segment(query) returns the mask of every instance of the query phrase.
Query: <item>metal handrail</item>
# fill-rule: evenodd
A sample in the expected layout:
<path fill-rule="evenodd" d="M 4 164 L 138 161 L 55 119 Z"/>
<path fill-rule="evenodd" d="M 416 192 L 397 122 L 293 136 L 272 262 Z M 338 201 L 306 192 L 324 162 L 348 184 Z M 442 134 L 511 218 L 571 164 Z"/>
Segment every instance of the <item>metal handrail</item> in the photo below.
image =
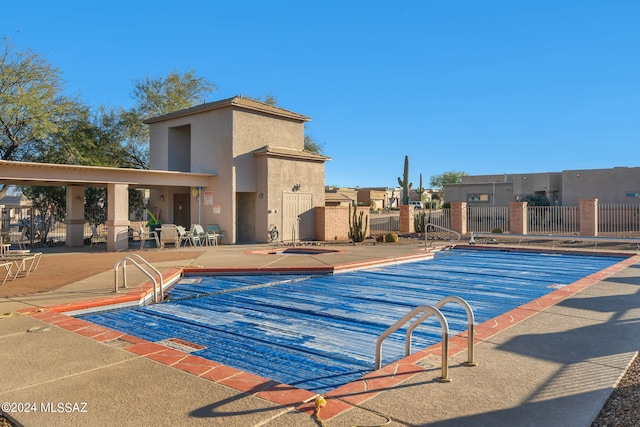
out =
<path fill-rule="evenodd" d="M 467 314 L 468 324 L 468 352 L 467 361 L 462 364 L 469 366 L 477 366 L 477 364 L 474 360 L 474 314 L 472 309 L 470 305 L 463 299 L 459 297 L 455 296 L 447 296 L 441 300 L 433 306 L 439 309 L 445 305 L 450 302 L 454 302 L 460 304 L 465 310 Z"/>
<path fill-rule="evenodd" d="M 429 222 L 425 224 L 424 229 L 425 239 L 425 247 L 427 247 L 427 240 L 428 231 L 429 227 L 433 227 L 440 230 L 452 233 L 457 236 L 457 241 L 461 240 L 461 234 L 455 231 Z"/>
<path fill-rule="evenodd" d="M 387 337 L 414 318 L 419 313 L 425 313 L 411 325 L 412 330 L 432 315 L 436 316 L 440 322 L 442 330 L 442 361 L 441 376 L 438 380 L 442 382 L 447 382 L 451 380 L 448 377 L 448 355 L 449 339 L 448 341 L 449 329 L 447 320 L 437 308 L 430 306 L 418 306 L 412 310 L 406 315 L 389 327 L 378 339 L 376 345 L 376 360 L 375 358 L 376 369 L 380 369 L 382 361 L 381 355 L 383 342 Z M 410 355 L 407 352 L 405 356 Z"/>
<path fill-rule="evenodd" d="M 135 266 L 152 280 L 153 284 L 154 303 L 161 302 L 164 298 L 164 289 L 162 273 L 138 254 L 131 254 L 131 255 L 124 257 L 117 261 L 114 267 L 115 275 L 114 292 L 119 293 L 118 278 L 118 270 L 120 265 L 123 264 L 123 283 L 122 287 L 127 288 L 126 269 L 126 262 L 131 261 Z M 141 261 L 158 275 L 160 283 L 158 287 L 158 281 L 156 281 L 155 277 L 134 260 L 132 257 L 135 257 Z"/>

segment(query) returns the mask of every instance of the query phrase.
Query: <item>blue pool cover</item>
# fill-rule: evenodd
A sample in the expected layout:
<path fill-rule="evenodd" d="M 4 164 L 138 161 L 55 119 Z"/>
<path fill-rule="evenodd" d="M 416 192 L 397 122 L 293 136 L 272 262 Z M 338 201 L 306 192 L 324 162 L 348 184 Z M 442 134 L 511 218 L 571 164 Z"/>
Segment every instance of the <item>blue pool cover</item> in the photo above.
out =
<path fill-rule="evenodd" d="M 131 309 L 104 312 L 81 316 L 86 320 L 155 342 L 175 337 L 206 347 L 193 354 L 277 381 L 319 393 L 323 393 L 358 378 L 374 369 L 376 340 L 386 329 L 416 306 L 433 305 L 446 296 L 453 295 L 465 299 L 473 308 L 476 325 L 622 260 L 616 257 L 457 249 L 436 254 L 435 259 L 334 275 L 268 275 L 187 277 L 169 293 L 170 302 Z M 414 331 L 413 349 L 425 348 L 441 341 L 441 327 L 433 316 Z M 404 328 L 385 340 L 382 364 L 388 364 L 404 356 Z M 452 336 L 468 328 L 466 314 L 458 304 L 447 304 L 442 310 L 449 323 Z"/>

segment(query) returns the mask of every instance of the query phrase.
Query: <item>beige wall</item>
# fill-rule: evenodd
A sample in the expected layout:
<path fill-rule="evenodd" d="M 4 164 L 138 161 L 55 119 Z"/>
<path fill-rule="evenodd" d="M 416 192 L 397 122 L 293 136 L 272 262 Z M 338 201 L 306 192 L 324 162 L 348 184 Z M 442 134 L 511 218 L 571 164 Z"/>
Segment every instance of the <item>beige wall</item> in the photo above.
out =
<path fill-rule="evenodd" d="M 254 112 L 240 111 L 234 111 L 232 117 L 233 141 L 232 148 L 233 164 L 237 172 L 237 191 L 248 192 L 256 192 L 256 185 L 259 180 L 256 174 L 256 162 L 252 152 L 257 149 L 267 146 L 292 149 L 302 151 L 304 144 L 304 123 L 285 119 L 276 120 L 272 117 Z"/>
<path fill-rule="evenodd" d="M 324 192 L 324 163 L 315 161 L 303 161 L 269 156 L 266 160 L 266 180 L 268 188 L 267 195 L 267 210 L 258 210 L 256 213 L 258 229 L 264 232 L 258 235 L 257 241 L 265 241 L 267 228 L 272 223 L 276 225 L 280 231 L 281 238 L 288 235 L 289 230 L 285 228 L 285 221 L 283 217 L 284 203 L 284 194 L 289 193 L 307 194 L 311 196 L 311 207 L 300 212 L 302 218 L 298 234 L 300 239 L 307 240 L 315 238 L 315 216 L 313 208 L 319 206 L 324 206 L 325 199 Z M 295 186 L 300 183 L 299 189 Z"/>
<path fill-rule="evenodd" d="M 203 198 L 190 197 L 191 223 L 198 222 L 198 212 L 202 224 L 220 224 L 229 236 L 233 235 L 234 227 L 230 228 L 233 220 L 231 213 L 223 206 L 235 206 L 235 196 L 229 189 L 234 188 L 233 173 L 233 166 L 231 161 L 232 141 L 231 112 L 223 109 L 213 110 L 150 124 L 150 168 L 162 170 L 169 168 L 169 157 L 174 155 L 169 143 L 170 129 L 190 125 L 190 166 L 185 172 L 214 174 L 218 176 L 211 179 L 209 185 L 202 188 L 202 191 L 214 191 L 213 206 L 204 206 Z M 149 204 L 153 211 L 160 210 L 163 222 L 173 223 L 173 193 L 192 193 L 193 187 L 175 187 L 167 186 L 152 191 Z M 161 195 L 165 201 L 159 200 Z"/>
<path fill-rule="evenodd" d="M 191 138 L 189 142 L 191 172 L 215 174 L 210 184 L 202 189 L 202 195 L 206 192 L 213 192 L 213 205 L 204 205 L 204 198 L 190 198 L 190 207 L 192 222 L 199 221 L 203 225 L 217 223 L 226 231 L 227 243 L 265 241 L 269 224 L 276 224 L 281 231 L 282 224 L 283 192 L 293 191 L 294 184 L 301 184 L 297 192 L 311 194 L 313 206 L 324 205 L 324 157 L 303 155 L 304 137 L 304 122 L 309 118 L 241 98 L 232 98 L 149 120 L 150 130 L 151 167 L 155 169 L 165 169 L 172 163 L 168 160 L 172 155 L 169 142 L 171 128 L 189 125 Z M 191 188 L 177 188 L 165 187 L 151 195 L 150 205 L 157 205 L 165 214 L 162 220 L 172 222 L 173 193 L 191 193 Z M 307 214 L 301 224 L 298 237 L 315 238 L 315 222 L 312 214 Z M 159 192 L 164 192 L 164 201 L 159 201 Z"/>
<path fill-rule="evenodd" d="M 570 206 L 579 206 L 579 199 L 598 199 L 599 204 L 622 204 L 637 203 L 637 197 L 629 197 L 628 194 L 640 193 L 640 167 L 631 168 L 625 167 L 620 168 L 585 170 L 571 170 L 563 171 L 562 175 L 563 191 L 563 205 Z"/>
<path fill-rule="evenodd" d="M 360 189 L 357 194 L 358 200 L 358 204 L 362 204 L 365 206 L 369 206 L 374 208 L 372 209 L 382 209 L 385 207 L 386 197 L 386 191 L 380 190 Z M 373 206 L 371 206 L 372 200 L 373 202 Z"/>

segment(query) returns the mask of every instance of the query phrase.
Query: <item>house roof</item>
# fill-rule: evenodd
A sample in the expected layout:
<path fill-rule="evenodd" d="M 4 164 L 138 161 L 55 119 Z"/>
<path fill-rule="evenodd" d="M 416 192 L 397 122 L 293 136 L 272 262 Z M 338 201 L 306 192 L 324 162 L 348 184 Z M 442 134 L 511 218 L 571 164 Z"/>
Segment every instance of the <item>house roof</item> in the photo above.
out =
<path fill-rule="evenodd" d="M 330 202 L 334 203 L 339 202 L 349 202 L 353 201 L 353 199 L 342 193 L 325 192 L 325 203 Z"/>
<path fill-rule="evenodd" d="M 207 103 L 155 117 L 144 120 L 144 124 L 150 124 L 209 111 L 226 108 L 235 108 L 254 111 L 303 122 L 311 121 L 309 117 L 281 108 L 251 99 L 240 96 L 235 97 Z"/>
<path fill-rule="evenodd" d="M 332 159 L 326 156 L 306 151 L 295 150 L 290 148 L 276 147 L 267 145 L 254 151 L 253 154 L 256 156 L 264 156 L 286 158 L 301 160 L 307 160 L 309 161 L 324 162 Z"/>
<path fill-rule="evenodd" d="M 11 207 L 18 207 L 31 206 L 33 203 L 22 195 L 8 195 L 0 199 L 0 206 Z"/>

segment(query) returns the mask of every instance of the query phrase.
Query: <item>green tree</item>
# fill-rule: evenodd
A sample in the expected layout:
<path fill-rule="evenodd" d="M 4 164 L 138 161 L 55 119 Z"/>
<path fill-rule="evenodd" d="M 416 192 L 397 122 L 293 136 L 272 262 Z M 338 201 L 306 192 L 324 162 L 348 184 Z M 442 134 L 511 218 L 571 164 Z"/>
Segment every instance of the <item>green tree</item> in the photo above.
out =
<path fill-rule="evenodd" d="M 77 103 L 74 112 L 65 117 L 64 124 L 59 130 L 48 135 L 46 139 L 38 141 L 35 145 L 37 149 L 28 157 L 29 161 L 64 164 L 116 167 L 136 168 L 138 161 L 134 158 L 135 154 L 128 151 L 128 146 L 124 143 L 126 129 L 118 112 L 101 107 L 93 112 L 87 107 Z"/>
<path fill-rule="evenodd" d="M 22 187 L 23 194 L 32 202 L 34 212 L 38 212 L 35 218 L 32 218 L 34 230 L 35 230 L 34 241 L 38 241 L 43 244 L 47 242 L 49 232 L 55 226 L 56 214 L 60 208 L 66 206 L 66 192 L 64 187 L 38 186 Z M 27 229 L 30 234 L 31 227 L 30 224 Z"/>
<path fill-rule="evenodd" d="M 4 37 L 0 49 L 0 159 L 4 160 L 25 161 L 35 152 L 39 142 L 47 139 L 50 134 L 59 131 L 64 119 L 75 106 L 73 100 L 63 95 L 64 86 L 61 77 L 61 73 L 44 58 L 30 51 L 16 51 L 8 38 Z M 8 188 L 5 184 L 0 189 L 0 197 L 4 196 Z"/>
<path fill-rule="evenodd" d="M 430 186 L 437 189 L 442 190 L 445 184 L 462 183 L 462 177 L 469 175 L 465 172 L 461 171 L 448 171 L 439 175 L 435 175 L 430 178 Z"/>
<path fill-rule="evenodd" d="M 323 145 L 317 142 L 314 137 L 309 134 L 305 134 L 304 137 L 304 150 L 309 152 L 318 154 L 322 154 L 323 150 Z"/>

